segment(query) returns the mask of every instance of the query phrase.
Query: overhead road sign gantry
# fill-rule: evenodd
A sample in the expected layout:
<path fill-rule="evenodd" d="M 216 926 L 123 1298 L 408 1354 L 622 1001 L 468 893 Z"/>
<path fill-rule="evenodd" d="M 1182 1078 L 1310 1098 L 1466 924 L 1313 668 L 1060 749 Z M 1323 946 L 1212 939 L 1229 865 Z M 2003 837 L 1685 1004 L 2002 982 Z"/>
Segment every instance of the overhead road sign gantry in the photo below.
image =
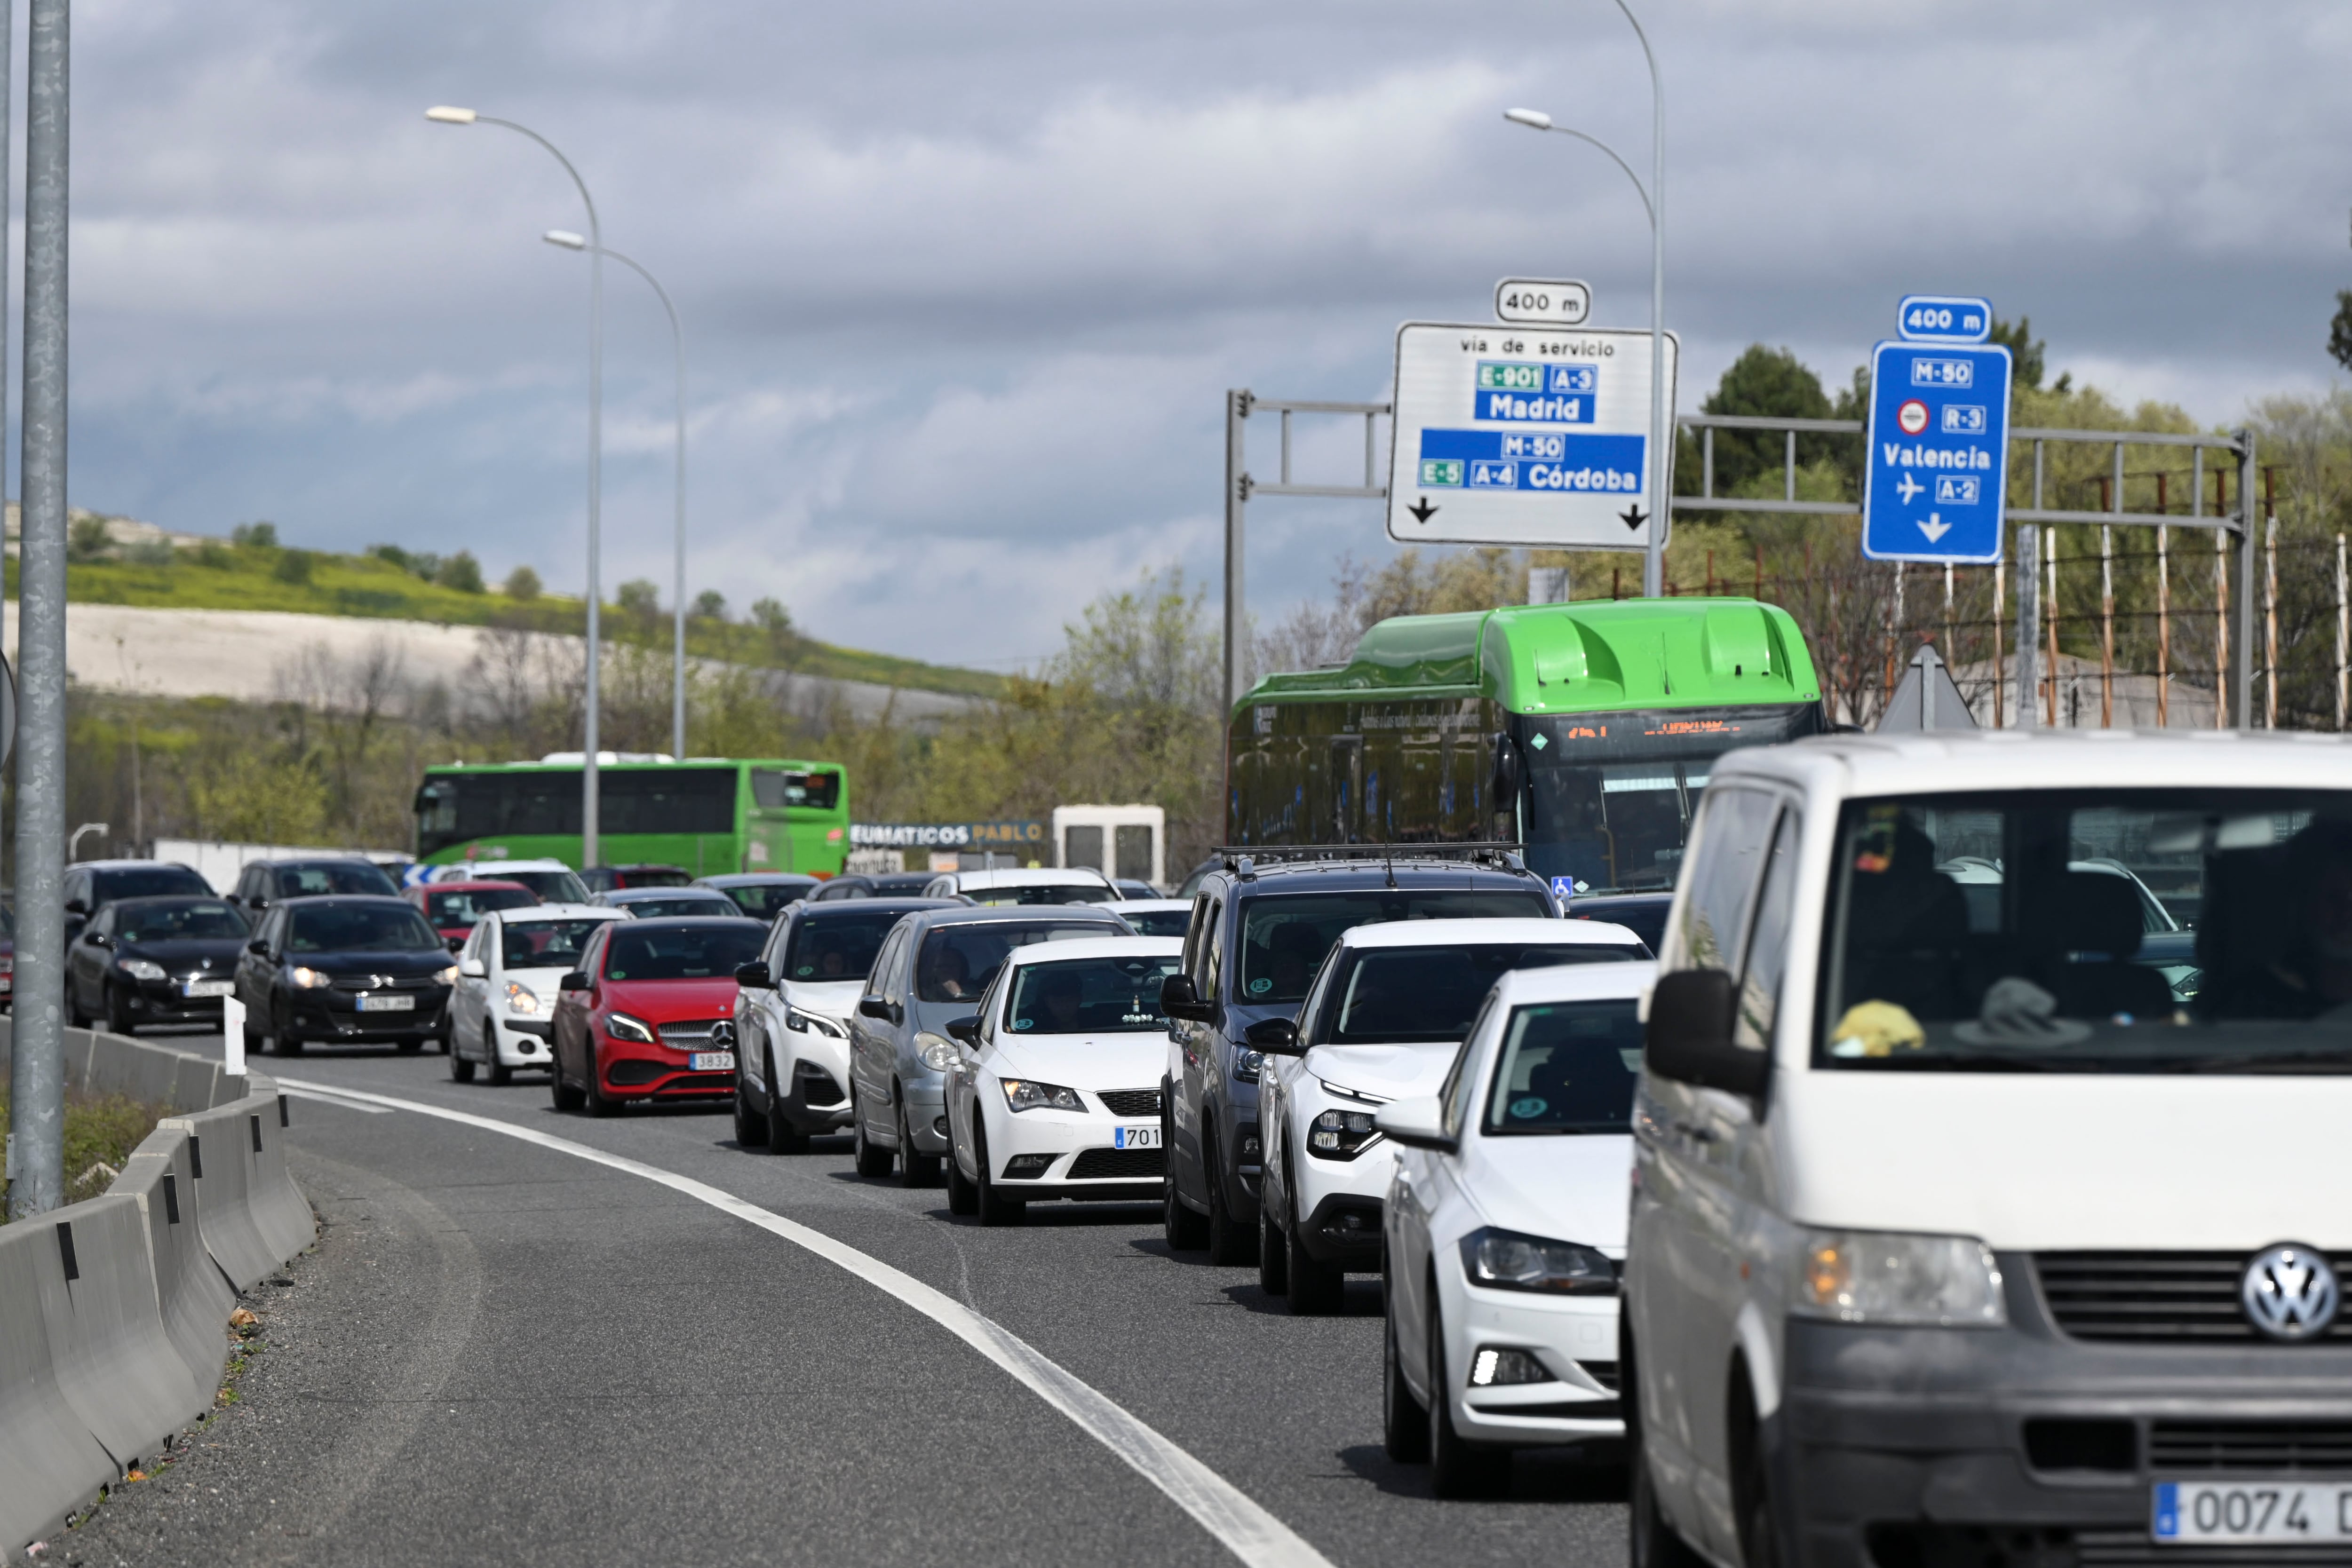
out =
<path fill-rule="evenodd" d="M 1660 525 L 1649 509 L 1652 335 L 1639 331 L 1408 323 L 1398 331 L 1388 533 L 1401 542 L 1646 550 Z M 1678 346 L 1670 333 L 1663 345 L 1666 399 L 1670 407 Z"/>
<path fill-rule="evenodd" d="M 1870 418 L 1866 434 L 1864 554 L 1873 559 L 1963 564 L 1987 564 L 2001 559 L 2011 366 L 2006 346 L 1891 341 L 1878 344 L 1873 355 Z"/>

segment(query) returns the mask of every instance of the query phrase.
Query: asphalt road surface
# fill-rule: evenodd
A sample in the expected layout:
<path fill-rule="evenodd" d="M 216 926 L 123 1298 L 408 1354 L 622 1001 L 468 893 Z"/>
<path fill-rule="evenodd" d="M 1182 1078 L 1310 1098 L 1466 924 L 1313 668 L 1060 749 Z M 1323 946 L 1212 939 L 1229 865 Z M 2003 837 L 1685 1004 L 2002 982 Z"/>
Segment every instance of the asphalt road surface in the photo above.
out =
<path fill-rule="evenodd" d="M 452 1083 L 443 1057 L 317 1049 L 259 1064 L 283 1079 L 464 1112 L 635 1164 L 630 1168 L 424 1113 L 294 1098 L 289 1164 L 325 1222 L 319 1248 L 254 1293 L 265 1345 L 187 1458 L 102 1506 L 50 1559 L 93 1564 L 778 1563 L 1252 1563 L 1254 1567 L 1622 1563 L 1625 1552 L 1622 1469 L 1553 1454 L 1521 1454 L 1508 1501 L 1438 1502 L 1422 1468 L 1391 1464 L 1380 1447 L 1378 1281 L 1353 1280 L 1345 1317 L 1298 1319 L 1258 1292 L 1254 1269 L 1218 1268 L 1164 1248 L 1156 1207 L 1034 1205 L 1025 1227 L 990 1231 L 948 1216 L 944 1191 L 856 1178 L 843 1138 L 795 1158 L 740 1152 L 723 1110 L 641 1109 L 608 1122 L 553 1113 L 542 1074 L 501 1089 Z"/>

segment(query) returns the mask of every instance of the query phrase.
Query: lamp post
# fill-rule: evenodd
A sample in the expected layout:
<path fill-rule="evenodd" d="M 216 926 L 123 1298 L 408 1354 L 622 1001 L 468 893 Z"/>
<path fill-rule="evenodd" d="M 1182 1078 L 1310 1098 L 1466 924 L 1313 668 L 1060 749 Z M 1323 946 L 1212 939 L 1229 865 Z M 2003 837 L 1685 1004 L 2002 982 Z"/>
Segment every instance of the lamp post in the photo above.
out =
<path fill-rule="evenodd" d="M 1664 281 L 1663 238 L 1664 120 L 1662 81 L 1655 57 L 1644 32 L 1625 0 L 1616 0 L 1642 46 L 1652 78 L 1654 103 L 1653 172 L 1647 190 L 1614 150 L 1586 133 L 1554 124 L 1548 113 L 1517 108 L 1506 111 L 1507 120 L 1538 131 L 1556 131 L 1580 139 L 1602 151 L 1625 172 L 1642 195 L 1653 232 L 1651 417 L 1648 481 L 1653 526 L 1643 567 L 1643 593 L 1654 598 L 1663 592 L 1664 558 L 1671 505 L 1667 476 L 1672 454 L 1664 399 L 1663 331 Z"/>
<path fill-rule="evenodd" d="M 574 166 L 550 141 L 526 126 L 459 107 L 436 106 L 425 111 L 427 120 L 452 125 L 488 124 L 509 129 L 538 143 L 559 162 L 580 193 L 588 217 L 591 281 L 585 659 L 582 831 L 583 870 L 601 862 L 599 795 L 600 622 L 601 591 L 600 569 L 602 319 L 602 265 L 601 229 L 592 195 Z"/>
<path fill-rule="evenodd" d="M 622 253 L 605 248 L 601 254 L 634 270 L 649 284 L 664 307 L 672 329 L 676 364 L 676 401 L 674 540 L 675 566 L 673 718 L 673 756 L 682 759 L 687 754 L 686 663 L 686 615 L 687 370 L 679 317 L 664 287 L 645 267 Z M 570 231 L 550 230 L 541 236 L 546 243 L 576 251 L 591 248 L 589 239 Z"/>

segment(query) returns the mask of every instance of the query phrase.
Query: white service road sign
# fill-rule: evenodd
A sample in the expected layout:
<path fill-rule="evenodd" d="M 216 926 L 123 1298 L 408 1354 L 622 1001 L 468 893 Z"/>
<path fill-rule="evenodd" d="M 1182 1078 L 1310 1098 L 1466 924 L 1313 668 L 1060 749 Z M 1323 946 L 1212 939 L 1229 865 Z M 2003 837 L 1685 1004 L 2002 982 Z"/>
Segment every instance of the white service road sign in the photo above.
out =
<path fill-rule="evenodd" d="M 1399 329 L 1387 529 L 1399 541 L 1625 549 L 1646 549 L 1654 528 L 1647 496 L 1652 339 L 1642 331 L 1408 323 Z M 1678 343 L 1666 334 L 1664 362 L 1670 433 Z"/>

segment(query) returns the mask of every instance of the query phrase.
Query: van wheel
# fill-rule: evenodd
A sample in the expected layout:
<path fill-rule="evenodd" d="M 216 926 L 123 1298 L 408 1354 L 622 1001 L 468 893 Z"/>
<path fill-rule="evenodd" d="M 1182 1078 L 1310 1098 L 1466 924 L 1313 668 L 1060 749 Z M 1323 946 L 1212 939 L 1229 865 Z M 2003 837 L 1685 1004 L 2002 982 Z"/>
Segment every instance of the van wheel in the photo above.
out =
<path fill-rule="evenodd" d="M 1286 1235 L 1288 1253 L 1286 1267 L 1290 1283 L 1289 1307 L 1296 1315 L 1337 1315 L 1344 1310 L 1346 1272 L 1341 1267 L 1317 1260 L 1305 1249 L 1300 1241 L 1302 1227 L 1294 1210 Z"/>
<path fill-rule="evenodd" d="M 1638 1432 L 1629 1432 L 1629 1568 L 1706 1568 L 1705 1560 L 1687 1545 L 1663 1515 Z"/>
<path fill-rule="evenodd" d="M 1441 1317 L 1433 1281 L 1430 1281 L 1427 1365 L 1429 1446 L 1433 1492 L 1441 1499 L 1491 1499 L 1508 1495 L 1513 1464 L 1509 1448 L 1471 1441 L 1461 1437 L 1453 1421 L 1451 1391 L 1454 1385 L 1447 1366 Z"/>
<path fill-rule="evenodd" d="M 1384 1281 L 1383 1383 L 1384 1449 L 1391 1459 L 1402 1463 L 1425 1463 L 1428 1458 L 1429 1427 L 1426 1408 L 1414 1397 L 1402 1372 L 1397 1338 L 1397 1308 L 1391 1292 Z"/>
<path fill-rule="evenodd" d="M 887 1176 L 892 1168 L 893 1152 L 875 1146 L 867 1138 L 864 1112 L 853 1088 L 851 1102 L 854 1167 L 859 1176 L 871 1178 Z"/>
<path fill-rule="evenodd" d="M 1164 1180 L 1163 1210 L 1163 1228 L 1166 1243 L 1173 1251 L 1198 1251 L 1207 1244 L 1207 1222 L 1203 1218 L 1183 1204 L 1179 1196 L 1176 1177 L 1171 1170 Z"/>
<path fill-rule="evenodd" d="M 1258 1228 L 1258 1262 L 1260 1289 L 1268 1296 L 1278 1297 L 1285 1295 L 1289 1288 L 1287 1243 L 1279 1228 L 1275 1225 L 1269 1207 L 1262 1205 Z"/>
<path fill-rule="evenodd" d="M 1225 1266 L 1242 1266 L 1250 1261 L 1251 1239 L 1233 1218 L 1226 1199 L 1218 1147 L 1213 1138 L 1204 1140 L 1204 1174 L 1209 1205 L 1208 1229 L 1208 1248 L 1210 1263 Z"/>

